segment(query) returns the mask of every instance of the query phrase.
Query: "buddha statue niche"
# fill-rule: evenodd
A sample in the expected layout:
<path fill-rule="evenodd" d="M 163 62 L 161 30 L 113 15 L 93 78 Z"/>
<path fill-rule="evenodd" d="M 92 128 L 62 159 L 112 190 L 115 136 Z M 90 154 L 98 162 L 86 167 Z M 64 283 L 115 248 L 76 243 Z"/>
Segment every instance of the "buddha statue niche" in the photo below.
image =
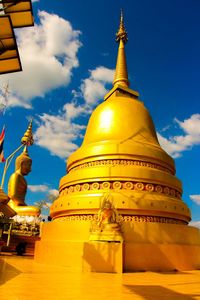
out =
<path fill-rule="evenodd" d="M 91 228 L 90 241 L 103 241 L 118 242 L 123 241 L 121 230 L 119 222 L 119 217 L 117 211 L 114 207 L 113 203 L 112 202 L 112 198 L 109 194 L 105 194 L 102 199 L 102 204 L 99 211 L 98 212 L 97 218 L 93 223 Z"/>
<path fill-rule="evenodd" d="M 8 195 L 10 199 L 8 203 L 9 206 L 16 211 L 17 214 L 23 216 L 37 216 L 40 214 L 40 210 L 37 207 L 33 206 L 28 206 L 25 202 L 25 198 L 27 190 L 27 184 L 26 179 L 23 177 L 27 175 L 31 172 L 32 161 L 28 154 L 27 149 L 27 147 L 25 147 L 23 152 L 16 158 L 15 167 L 15 171 L 10 177 L 8 184 Z"/>

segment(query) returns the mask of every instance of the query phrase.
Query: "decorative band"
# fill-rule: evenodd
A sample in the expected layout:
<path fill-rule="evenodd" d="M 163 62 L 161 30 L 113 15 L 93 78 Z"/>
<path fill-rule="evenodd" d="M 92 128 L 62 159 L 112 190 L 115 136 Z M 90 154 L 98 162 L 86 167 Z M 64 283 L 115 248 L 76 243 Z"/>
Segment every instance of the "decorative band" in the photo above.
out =
<path fill-rule="evenodd" d="M 106 181 L 102 182 L 84 183 L 82 184 L 72 185 L 61 190 L 60 196 L 63 196 L 71 193 L 84 191 L 107 190 L 111 189 L 116 190 L 122 190 L 120 189 L 130 190 L 143 191 L 154 192 L 171 196 L 176 198 L 181 199 L 181 193 L 177 190 L 174 189 L 167 186 L 159 185 L 150 183 L 134 182 L 129 181 L 125 182 L 117 181 L 110 182 L 112 181 Z"/>
<path fill-rule="evenodd" d="M 118 220 L 120 223 L 127 222 L 147 222 L 164 223 L 177 224 L 186 225 L 189 224 L 185 221 L 172 218 L 163 217 L 155 216 L 141 216 L 133 215 L 135 216 L 127 215 L 120 215 Z M 89 214 L 91 215 L 74 215 L 62 217 L 55 219 L 54 222 L 74 221 L 92 221 L 97 220 L 97 215 L 95 215 Z"/>
<path fill-rule="evenodd" d="M 187 225 L 188 223 L 185 221 L 172 218 L 161 217 L 157 216 L 121 216 L 123 220 L 123 222 L 151 222 L 162 223 L 179 224 Z"/>
<path fill-rule="evenodd" d="M 161 166 L 161 165 L 149 162 L 136 160 L 115 159 L 114 159 L 110 159 L 106 160 L 99 160 L 85 163 L 77 166 L 71 169 L 70 172 L 73 171 L 80 169 L 91 167 L 104 166 L 113 166 L 120 165 L 135 166 L 146 167 L 160 170 L 171 174 L 174 175 L 174 173 L 172 169 Z"/>

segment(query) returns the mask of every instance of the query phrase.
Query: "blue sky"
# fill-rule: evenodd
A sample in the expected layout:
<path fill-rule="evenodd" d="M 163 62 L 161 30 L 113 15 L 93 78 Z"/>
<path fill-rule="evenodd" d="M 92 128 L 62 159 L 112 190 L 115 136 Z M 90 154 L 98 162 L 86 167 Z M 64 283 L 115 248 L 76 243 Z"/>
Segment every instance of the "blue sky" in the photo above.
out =
<path fill-rule="evenodd" d="M 117 48 L 115 41 L 115 34 L 118 28 L 120 8 L 124 9 L 125 23 L 129 38 L 126 48 L 130 87 L 140 93 L 140 98 L 149 110 L 155 124 L 159 137 L 160 142 L 167 152 L 174 157 L 177 170 L 177 177 L 182 180 L 184 193 L 183 198 L 192 211 L 193 221 L 200 223 L 200 106 L 199 102 L 200 96 L 200 20 L 199 16 L 200 4 L 198 0 L 151 1 L 145 0 L 138 1 L 128 0 L 124 1 L 104 0 L 96 2 L 90 0 L 64 1 L 39 1 L 33 2 L 35 26 L 27 28 L 15 30 L 22 64 L 23 72 L 1 75 L 0 82 L 1 88 L 9 81 L 9 92 L 6 113 L 1 114 L 0 123 L 1 129 L 6 123 L 6 134 L 4 152 L 6 158 L 20 143 L 21 137 L 26 129 L 30 117 L 34 118 L 33 128 L 35 140 L 35 144 L 28 149 L 33 161 L 32 172 L 28 175 L 27 180 L 30 187 L 27 196 L 27 203 L 31 204 L 44 198 L 49 193 L 55 193 L 60 179 L 66 172 L 66 159 L 81 143 L 91 111 L 102 101 L 105 94 L 112 86 L 113 74 L 116 62 Z M 5 189 L 7 191 L 7 181 L 14 168 L 14 161 L 7 174 Z M 0 176 L 3 170 L 3 164 L 0 164 Z"/>

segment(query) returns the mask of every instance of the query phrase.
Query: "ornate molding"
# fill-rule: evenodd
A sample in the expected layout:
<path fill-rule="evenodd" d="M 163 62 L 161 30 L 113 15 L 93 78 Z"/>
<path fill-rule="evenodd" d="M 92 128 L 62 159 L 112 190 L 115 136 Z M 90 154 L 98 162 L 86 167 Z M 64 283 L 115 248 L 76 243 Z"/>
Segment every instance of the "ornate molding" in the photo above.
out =
<path fill-rule="evenodd" d="M 101 190 L 105 191 L 108 190 L 121 190 L 125 189 L 126 190 L 145 191 L 158 193 L 168 195 L 176 198 L 181 199 L 181 192 L 173 188 L 167 186 L 155 184 L 154 183 L 136 182 L 126 181 L 128 182 L 122 181 L 105 181 L 103 182 L 98 182 L 86 183 L 74 185 L 69 186 L 61 190 L 60 195 L 60 196 L 64 196 L 68 194 L 79 192 Z"/>
<path fill-rule="evenodd" d="M 184 221 L 171 218 L 162 217 L 156 216 L 121 216 L 123 222 L 149 222 L 164 223 L 177 224 L 181 224 L 185 225 L 188 223 Z"/>
<path fill-rule="evenodd" d="M 158 164 L 153 163 L 151 162 L 136 160 L 117 159 L 109 159 L 105 160 L 101 160 L 93 161 L 81 164 L 73 168 L 69 169 L 70 172 L 73 171 L 90 167 L 105 166 L 112 166 L 121 165 L 126 166 L 124 165 L 131 166 L 135 166 L 146 167 L 160 170 L 171 174 L 174 175 L 174 171 L 169 168 L 164 167 Z"/>
<path fill-rule="evenodd" d="M 144 222 L 149 223 L 147 222 L 162 223 L 167 223 L 174 224 L 187 225 L 187 223 L 186 221 L 170 218 L 155 216 L 144 216 L 136 215 L 132 216 L 130 215 L 120 215 L 119 217 L 119 221 L 120 223 L 133 222 Z M 88 215 L 74 215 L 62 217 L 55 219 L 54 222 L 76 221 L 97 221 L 98 219 L 97 215 L 93 215 L 92 214 Z"/>

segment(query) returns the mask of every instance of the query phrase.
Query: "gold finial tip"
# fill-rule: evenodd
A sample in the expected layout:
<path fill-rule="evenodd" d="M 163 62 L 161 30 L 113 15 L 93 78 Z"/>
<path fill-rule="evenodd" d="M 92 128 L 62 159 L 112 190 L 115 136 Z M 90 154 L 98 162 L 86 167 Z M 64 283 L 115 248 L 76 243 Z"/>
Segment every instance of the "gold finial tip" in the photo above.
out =
<path fill-rule="evenodd" d="M 118 31 L 116 34 L 116 40 L 118 43 L 121 39 L 125 44 L 128 40 L 128 36 L 124 25 L 124 21 L 123 10 L 121 9 L 120 19 L 120 23 Z"/>
<path fill-rule="evenodd" d="M 123 22 L 123 10 L 121 8 L 120 12 L 121 10 L 120 21 L 122 24 Z"/>

